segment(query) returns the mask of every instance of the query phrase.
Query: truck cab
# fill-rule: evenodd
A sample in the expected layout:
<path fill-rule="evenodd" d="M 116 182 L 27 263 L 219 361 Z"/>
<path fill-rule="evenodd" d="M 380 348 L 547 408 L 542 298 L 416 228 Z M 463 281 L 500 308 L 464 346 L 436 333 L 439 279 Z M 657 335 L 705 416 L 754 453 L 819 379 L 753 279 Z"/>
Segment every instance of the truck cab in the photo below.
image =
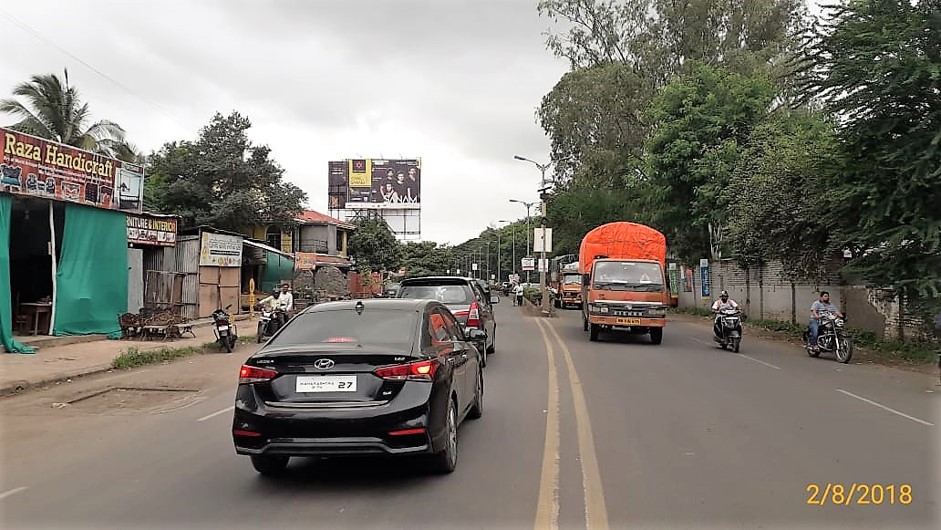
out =
<path fill-rule="evenodd" d="M 575 271 L 566 271 L 561 274 L 559 302 L 560 307 L 564 309 L 572 306 L 582 308 L 582 275 Z"/>
<path fill-rule="evenodd" d="M 666 238 L 653 228 L 633 223 L 621 222 L 603 225 L 589 232 L 582 241 L 580 252 L 579 271 L 582 275 L 583 326 L 591 341 L 598 341 L 601 331 L 622 330 L 634 334 L 648 334 L 653 344 L 661 344 L 666 320 L 666 310 L 670 301 L 669 288 L 665 273 L 666 253 Z"/>

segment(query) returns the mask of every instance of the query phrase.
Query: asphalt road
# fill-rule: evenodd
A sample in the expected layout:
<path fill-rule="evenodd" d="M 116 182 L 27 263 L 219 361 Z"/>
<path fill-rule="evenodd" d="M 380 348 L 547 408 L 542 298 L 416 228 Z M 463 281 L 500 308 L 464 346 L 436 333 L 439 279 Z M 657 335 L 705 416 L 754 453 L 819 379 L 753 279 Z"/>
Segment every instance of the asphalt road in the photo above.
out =
<path fill-rule="evenodd" d="M 500 304 L 497 353 L 486 369 L 485 417 L 461 426 L 458 469 L 449 476 L 428 476 L 410 460 L 293 460 L 287 476 L 276 481 L 257 476 L 246 457 L 234 455 L 230 436 L 232 399 L 238 366 L 253 348 L 243 347 L 231 355 L 206 355 L 167 365 L 78 381 L 0 401 L 2 472 L 0 479 L 1 528 L 563 528 L 939 528 L 939 426 L 937 378 L 874 366 L 841 365 L 826 359 L 811 359 L 789 345 L 746 338 L 740 356 L 712 346 L 707 324 L 671 321 L 659 347 L 637 338 L 609 336 L 607 342 L 589 343 L 575 310 L 549 320 L 526 318 L 508 304 Z M 848 494 L 853 484 L 870 486 L 869 505 L 858 505 L 862 492 L 858 486 L 849 506 L 835 506 L 832 484 L 844 485 Z M 116 391 L 61 405 L 109 387 L 180 389 L 176 392 Z M 810 485 L 818 485 L 827 506 L 808 505 Z M 911 501 L 901 495 L 902 484 L 911 486 Z"/>

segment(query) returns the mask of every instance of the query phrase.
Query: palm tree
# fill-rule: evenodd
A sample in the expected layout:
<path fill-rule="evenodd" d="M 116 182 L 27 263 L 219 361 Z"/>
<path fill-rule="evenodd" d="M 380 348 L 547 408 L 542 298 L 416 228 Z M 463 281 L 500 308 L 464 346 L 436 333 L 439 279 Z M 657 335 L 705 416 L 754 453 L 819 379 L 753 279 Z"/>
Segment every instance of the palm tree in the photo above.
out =
<path fill-rule="evenodd" d="M 27 105 L 14 98 L 0 100 L 0 113 L 11 114 L 21 120 L 10 127 L 17 131 L 127 161 L 136 162 L 139 156 L 135 147 L 126 141 L 124 129 L 114 122 L 101 120 L 89 125 L 90 115 L 88 103 L 82 103 L 77 90 L 69 84 L 67 68 L 64 72 L 64 81 L 54 74 L 32 76 L 31 81 L 21 83 L 14 88 L 13 94 L 26 100 Z"/>

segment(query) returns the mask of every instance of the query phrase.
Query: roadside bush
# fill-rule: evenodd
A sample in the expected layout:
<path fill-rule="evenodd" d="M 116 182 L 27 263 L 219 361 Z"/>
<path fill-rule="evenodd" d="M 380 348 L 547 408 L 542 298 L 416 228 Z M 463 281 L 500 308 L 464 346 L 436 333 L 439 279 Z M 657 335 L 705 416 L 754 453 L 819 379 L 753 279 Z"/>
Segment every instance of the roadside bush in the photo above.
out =
<path fill-rule="evenodd" d="M 164 348 L 142 351 L 135 347 L 133 347 L 121 353 L 111 361 L 113 369 L 128 369 L 145 365 L 164 362 L 199 353 L 203 350 L 196 347 L 172 348 Z"/>

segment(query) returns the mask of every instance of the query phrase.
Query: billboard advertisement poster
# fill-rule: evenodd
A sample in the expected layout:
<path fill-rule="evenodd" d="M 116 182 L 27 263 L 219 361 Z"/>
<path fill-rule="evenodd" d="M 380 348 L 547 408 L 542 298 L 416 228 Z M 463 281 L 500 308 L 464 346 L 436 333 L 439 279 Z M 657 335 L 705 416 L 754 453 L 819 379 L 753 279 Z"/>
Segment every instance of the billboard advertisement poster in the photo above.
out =
<path fill-rule="evenodd" d="M 701 298 L 711 298 L 710 269 L 708 260 L 702 259 L 700 264 Z"/>
<path fill-rule="evenodd" d="M 240 267 L 242 263 L 242 237 L 208 232 L 202 232 L 201 239 L 200 255 L 199 266 Z"/>
<path fill-rule="evenodd" d="M 328 163 L 328 208 L 332 210 L 339 209 L 345 209 L 349 190 L 349 164 L 345 161 L 332 161 Z"/>
<path fill-rule="evenodd" d="M 177 230 L 177 219 L 173 217 L 158 217 L 143 215 L 127 214 L 126 221 L 128 243 L 157 246 L 174 246 L 176 242 Z"/>
<path fill-rule="evenodd" d="M 389 160 L 372 159 L 371 164 L 371 170 L 372 194 L 370 202 L 376 203 L 407 204 L 420 204 L 421 163 L 419 159 Z"/>
<path fill-rule="evenodd" d="M 370 202 L 372 190 L 371 159 L 356 159 L 354 160 L 348 160 L 348 202 Z"/>
<path fill-rule="evenodd" d="M 65 145 L 5 129 L 0 127 L 0 191 L 77 203 L 100 208 L 141 212 L 143 181 L 143 167 Z"/>

